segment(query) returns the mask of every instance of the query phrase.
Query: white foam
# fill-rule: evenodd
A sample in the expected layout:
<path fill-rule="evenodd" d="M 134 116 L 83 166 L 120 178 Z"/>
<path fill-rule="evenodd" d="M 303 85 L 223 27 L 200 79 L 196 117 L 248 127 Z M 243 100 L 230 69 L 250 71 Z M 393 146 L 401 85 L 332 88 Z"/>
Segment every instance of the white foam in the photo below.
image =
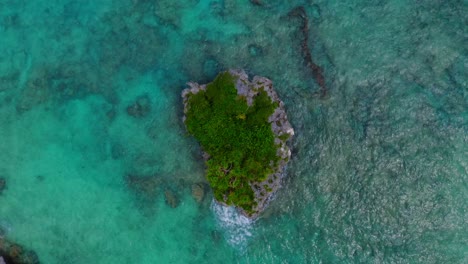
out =
<path fill-rule="evenodd" d="M 216 216 L 217 221 L 223 231 L 228 243 L 242 250 L 246 247 L 249 239 L 252 235 L 253 227 L 253 221 L 245 216 L 241 214 L 233 207 L 224 206 L 212 200 L 211 208 Z"/>

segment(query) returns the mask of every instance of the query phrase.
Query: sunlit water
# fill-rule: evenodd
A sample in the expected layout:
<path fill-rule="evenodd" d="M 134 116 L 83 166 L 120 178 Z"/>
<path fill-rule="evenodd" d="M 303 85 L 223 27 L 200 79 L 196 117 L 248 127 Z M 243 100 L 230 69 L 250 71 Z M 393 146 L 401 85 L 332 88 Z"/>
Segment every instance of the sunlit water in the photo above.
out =
<path fill-rule="evenodd" d="M 468 62 L 467 39 L 468 7 L 465 1 L 265 1 L 260 7 L 246 0 L 78 1 L 2 0 L 0 5 L 0 175 L 8 184 L 0 196 L 0 234 L 35 251 L 44 263 L 468 263 Z M 212 195 L 209 191 L 201 204 L 191 194 L 192 183 L 205 183 L 199 147 L 193 138 L 187 137 L 181 118 L 182 112 L 180 93 L 188 81 L 208 82 L 220 71 L 231 68 L 244 68 L 252 75 L 271 77 L 286 107 L 296 135 L 292 144 L 293 154 L 284 185 L 261 218 L 254 222 L 212 202 Z M 306 61 L 303 46 L 304 34 L 308 35 L 307 49 L 314 63 L 322 68 L 327 90 L 326 97 Z M 143 97 L 146 109 L 132 116 L 126 109 Z M 177 207 L 168 206 L 165 196 L 168 191 L 178 200 Z M 291 10 L 304 6 L 305 16 Z M 303 32 L 306 15 L 308 28 Z"/>

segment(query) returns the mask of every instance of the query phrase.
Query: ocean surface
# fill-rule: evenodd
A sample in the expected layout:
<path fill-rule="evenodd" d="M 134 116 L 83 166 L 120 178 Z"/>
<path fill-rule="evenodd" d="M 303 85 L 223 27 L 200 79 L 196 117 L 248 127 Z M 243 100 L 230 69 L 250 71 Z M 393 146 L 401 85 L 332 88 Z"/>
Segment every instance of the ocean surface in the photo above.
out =
<path fill-rule="evenodd" d="M 6 183 L 0 195 L 0 236 L 35 251 L 41 262 L 54 264 L 195 263 L 468 263 L 468 1 L 293 0 L 160 0 L 154 1 L 132 0 L 0 0 L 0 178 Z M 254 222 L 237 214 L 235 210 L 215 204 L 209 188 L 200 204 L 192 196 L 193 183 L 207 188 L 199 144 L 187 134 L 182 121 L 181 92 L 189 81 L 204 83 L 213 79 L 219 71 L 243 67 L 251 76 L 260 75 L 272 79 L 278 93 L 283 100 L 296 134 L 291 144 L 293 154 L 283 186 L 261 218 Z"/>

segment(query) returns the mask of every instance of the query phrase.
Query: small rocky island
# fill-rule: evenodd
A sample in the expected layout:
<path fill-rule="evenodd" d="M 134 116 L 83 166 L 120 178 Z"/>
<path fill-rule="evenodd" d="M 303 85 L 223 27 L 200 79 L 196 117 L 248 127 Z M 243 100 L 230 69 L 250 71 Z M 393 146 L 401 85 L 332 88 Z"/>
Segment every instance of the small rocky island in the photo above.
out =
<path fill-rule="evenodd" d="M 281 184 L 284 173 L 284 169 L 292 154 L 286 143 L 294 136 L 294 131 L 288 120 L 285 112 L 284 105 L 273 88 L 271 80 L 263 77 L 256 76 L 250 82 L 247 74 L 242 70 L 230 70 L 219 74 L 212 83 L 206 84 L 188 83 L 189 88 L 183 90 L 184 115 L 183 120 L 189 133 L 198 140 L 203 150 L 203 155 L 207 168 L 206 177 L 213 190 L 215 198 L 220 204 L 237 207 L 241 213 L 251 218 L 256 218 L 264 209 Z"/>

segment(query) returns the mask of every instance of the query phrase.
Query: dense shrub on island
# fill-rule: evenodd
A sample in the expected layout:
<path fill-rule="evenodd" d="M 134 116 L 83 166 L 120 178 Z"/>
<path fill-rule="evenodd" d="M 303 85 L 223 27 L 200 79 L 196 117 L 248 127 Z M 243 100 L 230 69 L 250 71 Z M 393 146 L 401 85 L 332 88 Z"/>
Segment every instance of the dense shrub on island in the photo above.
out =
<path fill-rule="evenodd" d="M 184 122 L 189 133 L 197 139 L 203 149 L 206 165 L 206 177 L 213 191 L 215 199 L 222 204 L 236 206 L 244 215 L 255 218 L 263 210 L 275 191 L 279 188 L 284 172 L 284 168 L 290 157 L 291 153 L 286 143 L 294 133 L 292 128 L 287 119 L 283 103 L 273 89 L 272 82 L 267 78 L 255 76 L 251 83 L 243 70 L 230 70 L 219 74 L 212 83 L 201 85 L 194 83 L 189 83 L 190 88 L 184 90 L 182 94 L 184 102 Z"/>

